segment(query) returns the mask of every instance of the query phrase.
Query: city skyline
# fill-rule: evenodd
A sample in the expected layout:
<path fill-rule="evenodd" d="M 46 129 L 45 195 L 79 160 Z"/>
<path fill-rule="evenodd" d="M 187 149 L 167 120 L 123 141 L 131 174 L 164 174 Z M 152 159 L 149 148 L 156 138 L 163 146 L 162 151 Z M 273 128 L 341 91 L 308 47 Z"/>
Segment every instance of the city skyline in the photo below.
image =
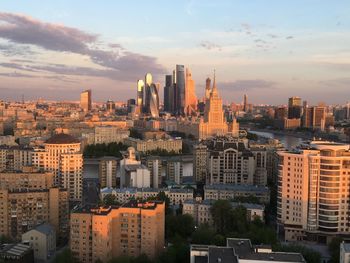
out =
<path fill-rule="evenodd" d="M 109 99 L 121 101 L 136 97 L 137 80 L 149 71 L 154 77 L 154 82 L 160 82 L 162 91 L 165 75 L 170 74 L 177 63 L 190 68 L 196 85 L 196 95 L 200 98 L 204 97 L 206 77 L 212 78 L 213 68 L 217 73 L 217 85 L 224 99 L 223 103 L 241 102 L 245 93 L 251 103 L 284 104 L 289 96 L 299 96 L 313 104 L 321 101 L 343 104 L 347 102 L 350 80 L 347 75 L 350 38 L 348 32 L 350 20 L 347 16 L 350 6 L 346 1 L 337 1 L 337 5 L 323 1 L 298 1 L 288 4 L 272 1 L 267 5 L 259 1 L 254 1 L 249 4 L 238 1 L 223 1 L 213 4 L 208 1 L 182 1 L 175 3 L 137 3 L 137 8 L 124 3 L 84 4 L 80 1 L 69 3 L 65 1 L 45 3 L 34 1 L 19 4 L 19 0 L 1 3 L 0 24 L 0 89 L 1 99 L 11 100 L 34 99 L 41 97 L 50 100 L 79 100 L 80 93 L 87 88 L 93 90 L 93 101 L 105 101 Z M 169 13 L 176 14 L 174 19 L 169 18 Z"/>

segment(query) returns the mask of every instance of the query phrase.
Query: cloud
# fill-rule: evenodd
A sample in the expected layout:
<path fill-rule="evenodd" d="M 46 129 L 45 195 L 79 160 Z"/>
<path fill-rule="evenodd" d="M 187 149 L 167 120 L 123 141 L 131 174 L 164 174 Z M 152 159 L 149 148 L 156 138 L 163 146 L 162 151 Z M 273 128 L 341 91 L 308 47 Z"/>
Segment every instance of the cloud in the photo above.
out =
<path fill-rule="evenodd" d="M 212 42 L 208 41 L 203 41 L 198 45 L 208 50 L 219 49 L 217 50 L 221 51 L 221 46 Z"/>
<path fill-rule="evenodd" d="M 276 82 L 275 84 L 275 82 L 258 79 L 254 79 L 252 80 L 239 80 L 232 82 L 222 82 L 217 84 L 218 88 L 223 90 L 224 91 L 244 91 L 260 89 L 275 89 Z"/>
<path fill-rule="evenodd" d="M 292 36 L 287 36 L 286 39 L 289 40 L 295 38 Z"/>
<path fill-rule="evenodd" d="M 267 34 L 267 36 L 269 36 L 271 38 L 278 38 L 278 35 L 272 34 Z"/>
<path fill-rule="evenodd" d="M 26 57 L 26 56 L 35 54 L 36 52 L 33 51 L 30 47 L 31 46 L 22 45 L 19 47 L 18 45 L 5 43 L 1 43 L 0 46 L 0 53 L 5 56 L 8 57 L 17 56 Z"/>
<path fill-rule="evenodd" d="M 35 76 L 27 74 L 20 73 L 16 72 L 12 72 L 8 73 L 0 73 L 0 76 L 8 77 L 21 78 L 34 78 Z"/>
<path fill-rule="evenodd" d="M 111 77 L 113 74 L 113 79 L 118 79 L 117 77 L 125 79 L 127 76 L 131 82 L 144 75 L 146 69 L 154 74 L 161 74 L 165 72 L 165 68 L 157 62 L 157 58 L 153 57 L 131 52 L 126 50 L 117 43 L 106 44 L 112 49 L 107 50 L 102 48 L 97 34 L 88 33 L 78 29 L 61 25 L 43 22 L 28 16 L 8 13 L 0 13 L 0 37 L 19 44 L 32 45 L 48 50 L 60 52 L 69 52 L 79 54 L 90 57 L 91 61 L 106 68 L 104 71 L 97 71 L 91 68 L 77 68 L 70 74 L 82 73 L 83 71 L 87 74 L 97 72 L 103 76 Z M 47 70 L 58 73 L 66 70 L 69 67 L 55 67 L 47 66 Z"/>

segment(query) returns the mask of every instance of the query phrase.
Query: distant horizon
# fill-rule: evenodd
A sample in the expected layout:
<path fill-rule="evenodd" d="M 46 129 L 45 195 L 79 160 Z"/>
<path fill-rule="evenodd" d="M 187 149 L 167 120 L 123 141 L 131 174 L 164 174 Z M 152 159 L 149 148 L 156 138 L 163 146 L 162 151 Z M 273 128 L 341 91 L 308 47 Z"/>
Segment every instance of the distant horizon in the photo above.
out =
<path fill-rule="evenodd" d="M 278 105 L 287 103 L 288 97 L 299 96 L 313 105 L 323 101 L 329 104 L 346 104 L 350 99 L 350 78 L 348 74 L 350 67 L 350 1 L 330 2 L 319 0 L 285 2 L 274 0 L 267 2 L 257 0 L 249 1 L 210 1 L 182 0 L 175 2 L 162 2 L 152 3 L 139 1 L 133 4 L 124 2 L 89 3 L 79 0 L 73 2 L 65 0 L 50 3 L 37 0 L 26 2 L 15 0 L 0 2 L 0 100 L 21 101 L 22 94 L 32 100 L 41 97 L 46 100 L 78 100 L 80 92 L 85 89 L 92 89 L 95 101 L 125 101 L 136 96 L 136 82 L 149 72 L 154 76 L 154 80 L 161 83 L 160 97 L 162 102 L 165 74 L 171 74 L 176 64 L 182 64 L 191 69 L 198 98 L 203 97 L 206 77 L 212 77 L 214 68 L 217 73 L 217 85 L 224 102 L 241 102 L 245 93 L 251 103 Z"/>

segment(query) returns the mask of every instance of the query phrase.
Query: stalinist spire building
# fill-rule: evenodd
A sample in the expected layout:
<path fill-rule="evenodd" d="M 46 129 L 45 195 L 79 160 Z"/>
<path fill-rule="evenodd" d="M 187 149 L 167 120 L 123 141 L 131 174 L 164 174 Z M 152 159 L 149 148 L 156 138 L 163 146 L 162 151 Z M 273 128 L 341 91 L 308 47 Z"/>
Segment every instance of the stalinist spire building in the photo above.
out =
<path fill-rule="evenodd" d="M 234 132 L 229 130 L 229 128 L 239 129 L 237 123 L 234 125 L 229 125 L 224 118 L 224 114 L 222 102 L 222 98 L 219 96 L 218 91 L 216 84 L 215 71 L 214 73 L 213 86 L 207 99 L 205 105 L 204 118 L 200 119 L 199 126 L 199 138 L 202 139 L 206 139 L 206 138 L 218 135 L 224 135 L 228 133 L 237 134 L 237 131 Z"/>

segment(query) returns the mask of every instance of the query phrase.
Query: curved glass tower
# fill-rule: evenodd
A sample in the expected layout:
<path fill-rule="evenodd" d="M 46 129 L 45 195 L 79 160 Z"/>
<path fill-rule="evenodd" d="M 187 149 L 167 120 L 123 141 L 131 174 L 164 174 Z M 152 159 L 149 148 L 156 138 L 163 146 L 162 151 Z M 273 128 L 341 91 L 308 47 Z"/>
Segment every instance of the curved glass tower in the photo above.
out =
<path fill-rule="evenodd" d="M 159 97 L 158 90 L 155 84 L 153 82 L 149 87 L 149 105 L 150 113 L 153 118 L 155 118 L 159 117 Z"/>

